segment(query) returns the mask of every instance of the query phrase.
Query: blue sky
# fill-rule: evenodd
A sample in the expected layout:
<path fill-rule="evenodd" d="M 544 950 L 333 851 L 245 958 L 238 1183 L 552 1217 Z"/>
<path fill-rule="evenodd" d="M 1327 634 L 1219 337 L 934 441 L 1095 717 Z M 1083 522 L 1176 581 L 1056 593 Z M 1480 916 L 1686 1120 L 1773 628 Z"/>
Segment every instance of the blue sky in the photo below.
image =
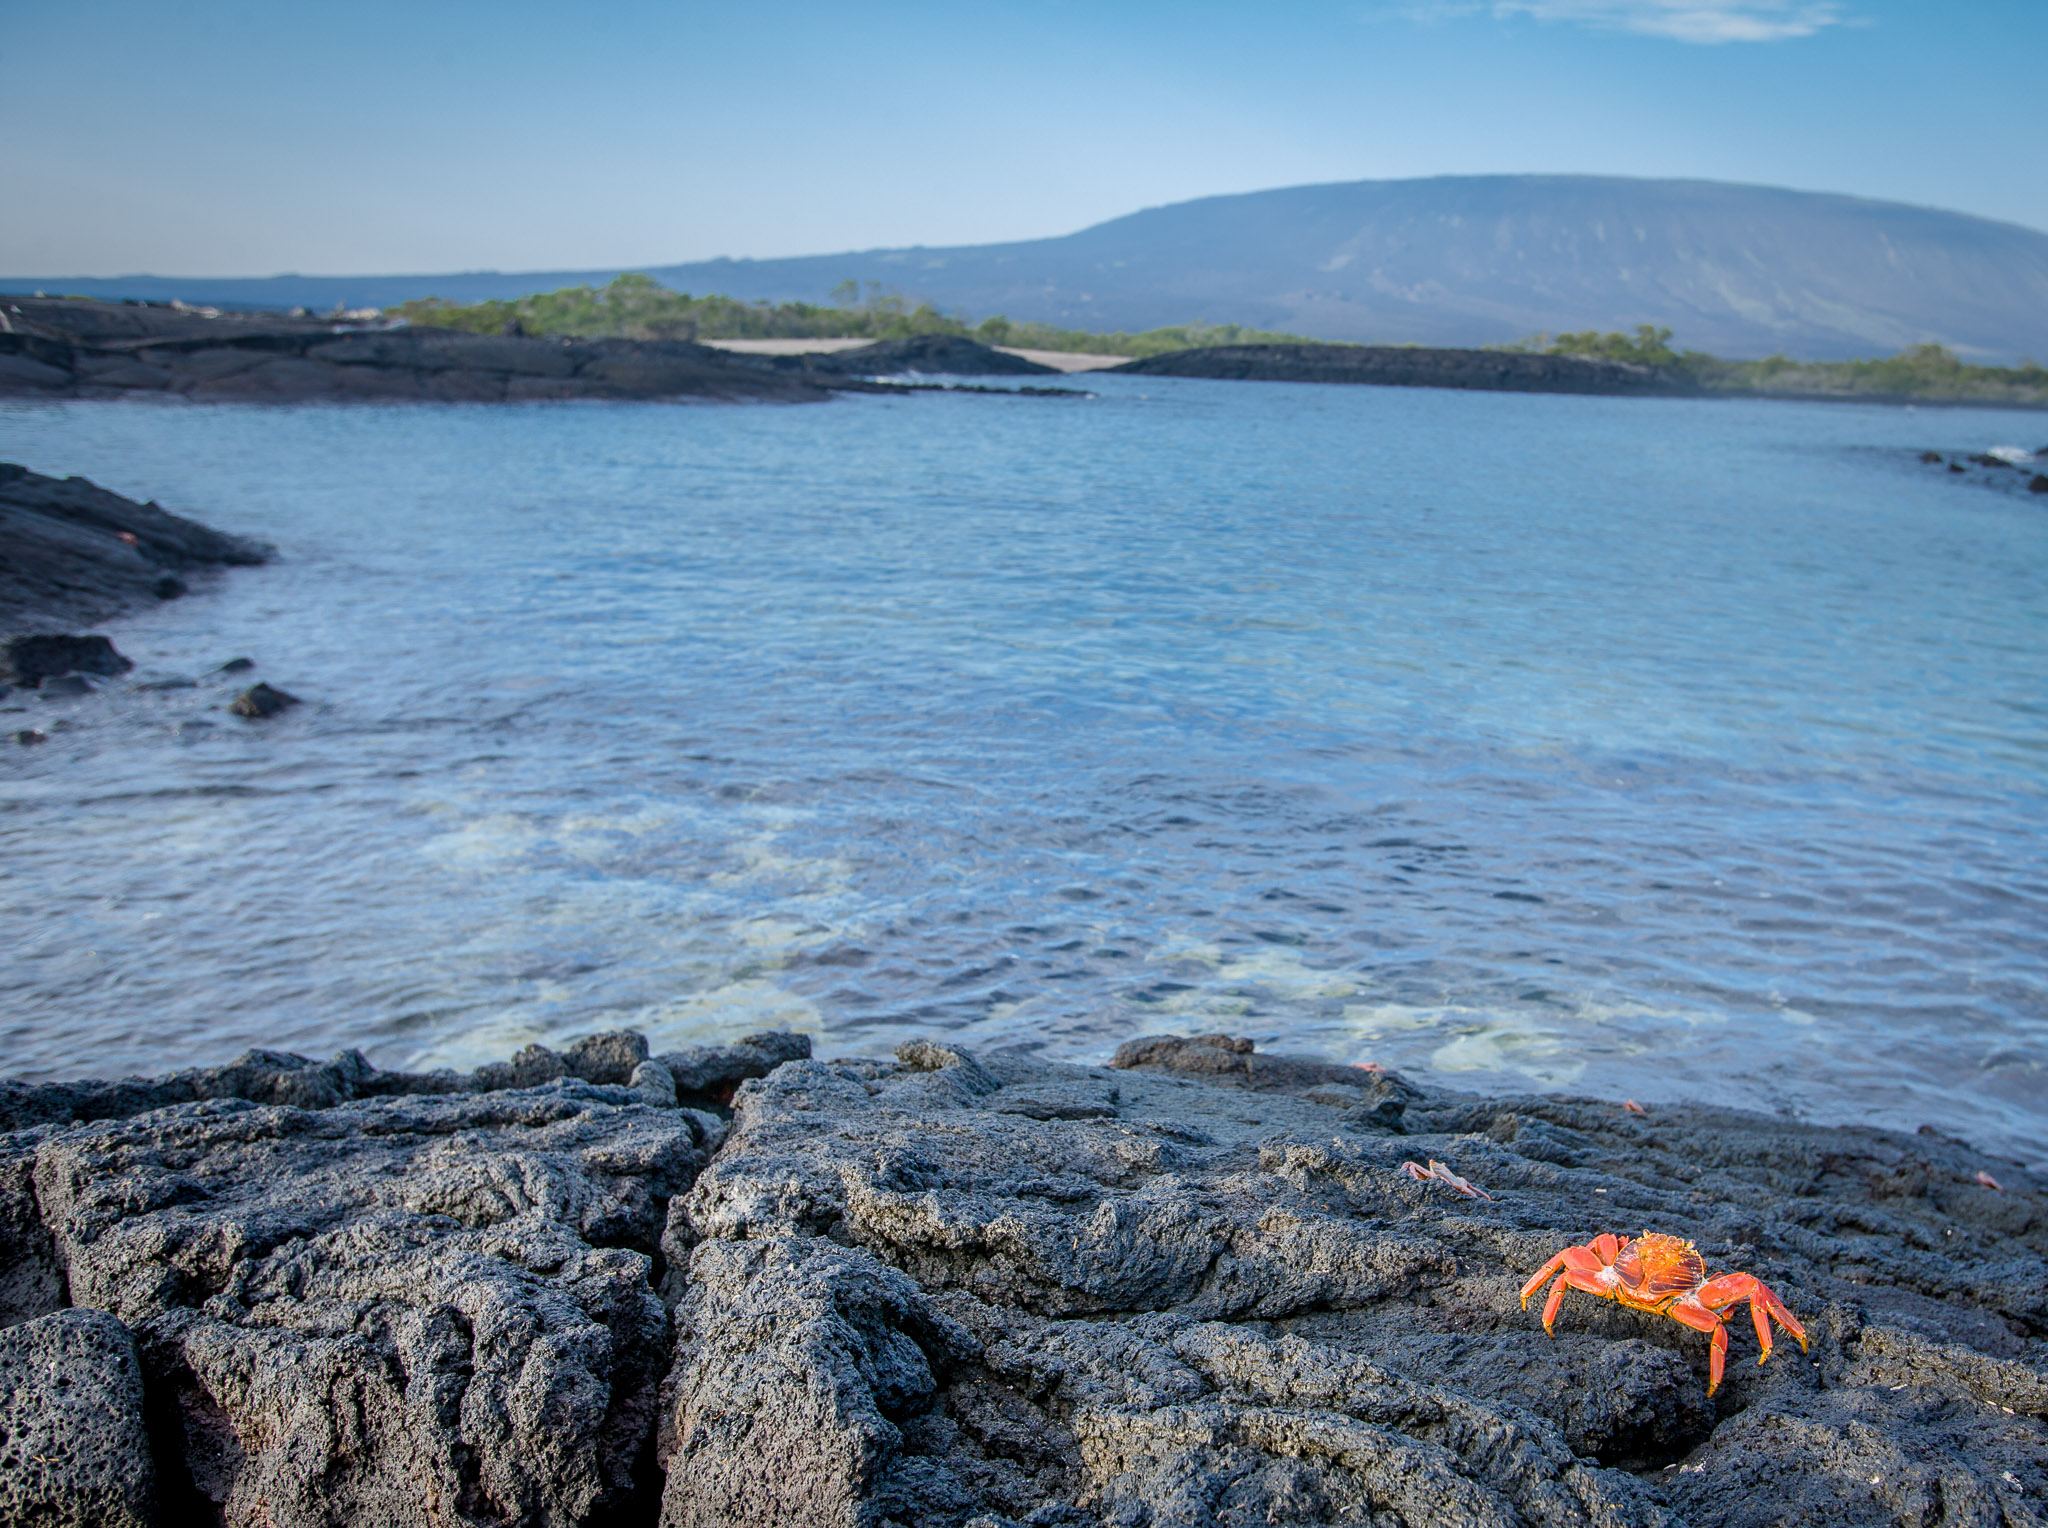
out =
<path fill-rule="evenodd" d="M 1701 177 L 1829 190 L 1942 206 L 2048 229 L 2048 0 L 1931 4 L 1881 0 L 1362 0 L 1357 3 L 807 3 L 700 4 L 277 0 L 7 0 L 0 36 L 0 276 L 557 269 L 1057 235 L 1138 208 L 1202 195 L 1340 179 L 1528 171 Z"/>

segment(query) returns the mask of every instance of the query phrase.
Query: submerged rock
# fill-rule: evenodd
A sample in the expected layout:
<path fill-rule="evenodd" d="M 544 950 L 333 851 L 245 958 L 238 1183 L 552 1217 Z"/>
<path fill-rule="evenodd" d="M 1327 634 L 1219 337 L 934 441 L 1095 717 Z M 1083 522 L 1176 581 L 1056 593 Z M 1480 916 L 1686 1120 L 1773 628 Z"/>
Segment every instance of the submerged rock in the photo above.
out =
<path fill-rule="evenodd" d="M 13 638 L 0 645 L 0 680 L 32 689 L 49 679 L 79 674 L 115 676 L 131 671 L 133 662 L 117 651 L 108 637 L 37 634 Z"/>
<path fill-rule="evenodd" d="M 262 681 L 237 695 L 227 708 L 232 714 L 247 719 L 266 719 L 301 703 L 296 697 Z"/>
<path fill-rule="evenodd" d="M 943 375 L 1006 375 L 1055 374 L 1057 369 L 956 335 L 929 334 L 882 341 L 853 349 L 803 358 L 806 372 L 837 376 L 880 376 L 906 374 Z"/>

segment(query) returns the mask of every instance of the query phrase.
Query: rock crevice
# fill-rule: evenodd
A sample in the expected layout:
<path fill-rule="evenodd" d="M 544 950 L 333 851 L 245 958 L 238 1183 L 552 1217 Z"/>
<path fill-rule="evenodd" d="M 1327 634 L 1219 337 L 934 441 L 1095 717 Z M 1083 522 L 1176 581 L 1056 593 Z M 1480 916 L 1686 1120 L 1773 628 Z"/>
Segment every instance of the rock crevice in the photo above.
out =
<path fill-rule="evenodd" d="M 168 1079 L 9 1089 L 0 1166 L 0 1353 L 62 1351 L 127 1447 L 151 1418 L 157 1470 L 114 1506 L 90 1447 L 36 1475 L 0 1461 L 0 1487 L 59 1502 L 52 1523 L 197 1512 L 229 1525 L 847 1525 L 851 1528 L 1235 1528 L 1257 1524 L 1556 1525 L 2031 1523 L 2048 1488 L 2047 1219 L 2039 1183 L 1946 1137 L 1810 1127 L 1726 1111 L 1443 1094 L 1383 1072 L 1266 1056 L 1227 1036 L 1137 1041 L 1104 1069 L 916 1041 L 891 1060 L 814 1061 L 800 1036 L 653 1055 L 642 1036 L 617 1031 L 465 1073 L 380 1073 L 352 1052 L 327 1063 L 266 1052 Z M 1757 1273 L 1800 1314 L 1813 1352 L 1783 1341 L 1762 1367 L 1744 1320 L 1720 1392 L 1707 1397 L 1703 1334 L 1576 1293 L 1548 1338 L 1516 1293 L 1561 1245 L 1648 1228 L 1692 1237 L 1711 1267 Z M 1437 1159 L 1493 1196 L 1479 1201 L 1401 1167 Z"/>

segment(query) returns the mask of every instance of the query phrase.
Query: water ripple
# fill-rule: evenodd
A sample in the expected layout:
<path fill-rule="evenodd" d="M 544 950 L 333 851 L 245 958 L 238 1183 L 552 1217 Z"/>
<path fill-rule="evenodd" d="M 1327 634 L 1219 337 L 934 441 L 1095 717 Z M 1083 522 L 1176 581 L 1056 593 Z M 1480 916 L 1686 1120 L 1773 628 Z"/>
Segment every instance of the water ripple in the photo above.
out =
<path fill-rule="evenodd" d="M 285 547 L 284 561 L 118 627 L 141 681 L 202 673 L 239 652 L 309 704 L 260 728 L 221 715 L 227 684 L 9 705 L 56 736 L 0 760 L 5 1069 L 34 1077 L 172 1067 L 259 1043 L 319 1052 L 357 1043 L 383 1064 L 467 1064 L 611 1023 L 647 1027 L 664 1046 L 795 1024 L 850 1052 L 934 1032 L 1088 1059 L 1143 1031 L 1227 1029 L 1344 1060 L 1374 1058 L 1452 1084 L 1726 1101 L 1818 1118 L 1935 1125 L 2038 1160 L 2048 1156 L 2048 813 L 2048 517 L 2037 503 L 1919 471 L 1916 448 L 1973 449 L 2025 421 L 1866 409 L 1107 380 L 1098 399 L 1057 411 L 988 398 L 862 399 L 807 409 L 0 406 L 0 454 L 161 501 Z"/>

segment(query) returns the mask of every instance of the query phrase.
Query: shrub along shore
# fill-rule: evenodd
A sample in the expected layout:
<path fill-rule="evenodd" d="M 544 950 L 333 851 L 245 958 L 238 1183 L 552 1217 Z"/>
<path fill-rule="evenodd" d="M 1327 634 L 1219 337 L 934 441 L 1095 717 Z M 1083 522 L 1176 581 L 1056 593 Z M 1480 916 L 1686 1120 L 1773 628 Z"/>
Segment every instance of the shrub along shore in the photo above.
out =
<path fill-rule="evenodd" d="M 0 296 L 0 392 L 92 397 L 151 391 L 198 397 L 288 401 L 322 398 L 489 402 L 571 398 L 819 401 L 836 392 L 876 390 L 870 378 L 914 372 L 967 375 L 1052 369 L 1021 359 L 1028 352 L 1131 357 L 1120 369 L 1177 376 L 1573 392 L 1755 397 L 2048 408 L 2048 369 L 1968 366 L 1939 346 L 1918 346 L 1889 359 L 1845 362 L 1732 361 L 1670 348 L 1671 331 L 1644 325 L 1633 334 L 1579 332 L 1478 349 L 1340 344 L 1228 325 L 1184 325 L 1132 334 L 1103 334 L 991 319 L 975 324 L 875 293 L 839 306 L 755 304 L 668 292 L 645 277 L 621 277 L 607 285 L 463 307 L 426 298 L 382 314 L 315 315 L 216 311 L 179 305 Z M 736 354 L 716 344 L 751 339 L 866 341 L 833 354 Z"/>
<path fill-rule="evenodd" d="M 975 322 L 883 292 L 844 284 L 831 304 L 748 302 L 717 295 L 694 296 L 669 290 L 646 275 L 627 274 L 601 288 L 580 287 L 464 306 L 429 297 L 388 310 L 392 317 L 466 332 L 706 341 L 779 338 L 903 338 L 924 334 L 956 334 L 991 346 L 1149 358 L 1187 350 L 1223 347 L 1332 344 L 1300 335 L 1227 324 L 1190 323 L 1145 331 L 1103 333 L 993 317 Z M 1970 365 L 1936 343 L 1916 345 L 1888 358 L 1845 361 L 1796 361 L 1779 354 L 1758 360 L 1727 360 L 1698 351 L 1673 349 L 1671 329 L 1644 324 L 1631 333 L 1588 331 L 1546 334 L 1491 349 L 1605 361 L 1654 368 L 1683 388 L 1716 395 L 1901 401 L 2048 408 L 2048 368 L 2031 363 L 2015 367 Z"/>

